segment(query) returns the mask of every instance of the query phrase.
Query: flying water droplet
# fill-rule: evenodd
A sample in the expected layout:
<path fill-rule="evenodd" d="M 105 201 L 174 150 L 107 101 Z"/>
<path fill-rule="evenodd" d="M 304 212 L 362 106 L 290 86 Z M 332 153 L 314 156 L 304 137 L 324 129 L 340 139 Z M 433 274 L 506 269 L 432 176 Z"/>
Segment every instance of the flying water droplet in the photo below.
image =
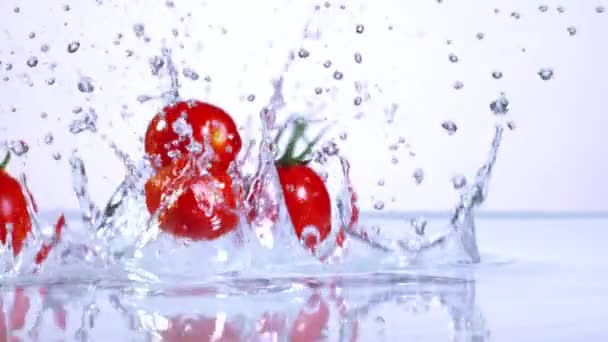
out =
<path fill-rule="evenodd" d="M 503 73 L 499 71 L 495 71 L 492 73 L 492 77 L 497 80 L 502 78 L 503 77 Z"/>
<path fill-rule="evenodd" d="M 464 86 L 463 82 L 457 80 L 457 81 L 454 82 L 453 87 L 454 89 L 459 90 L 463 88 Z"/>
<path fill-rule="evenodd" d="M 452 121 L 447 120 L 449 121 L 444 121 L 441 125 L 443 129 L 445 129 L 448 133 L 448 135 L 452 135 L 455 134 L 458 129 L 457 125 Z"/>
<path fill-rule="evenodd" d="M 453 177 L 452 177 L 451 181 L 454 189 L 458 190 L 459 189 L 463 188 L 467 184 L 467 180 L 465 176 L 461 175 L 457 175 Z"/>
<path fill-rule="evenodd" d="M 485 36 L 484 33 L 480 32 L 479 31 L 476 35 L 476 38 L 479 40 L 483 40 Z"/>
<path fill-rule="evenodd" d="M 538 8 L 539 11 L 543 13 L 547 12 L 548 10 L 548 6 L 546 5 L 540 5 Z"/>
<path fill-rule="evenodd" d="M 36 67 L 38 64 L 38 58 L 33 56 L 29 58 L 26 63 L 31 68 Z"/>
<path fill-rule="evenodd" d="M 322 149 L 323 153 L 329 156 L 334 156 L 338 154 L 339 153 L 339 149 L 337 144 L 333 141 L 328 141 L 323 144 Z"/>
<path fill-rule="evenodd" d="M 423 218 L 421 217 L 417 217 L 419 218 L 413 218 L 410 220 L 410 224 L 414 229 L 417 235 L 422 236 L 425 234 L 425 230 L 427 225 L 427 221 Z"/>
<path fill-rule="evenodd" d="M 545 81 L 551 80 L 553 78 L 554 74 L 553 70 L 549 68 L 543 68 L 539 70 L 538 74 L 541 79 Z"/>
<path fill-rule="evenodd" d="M 576 27 L 572 26 L 571 26 L 567 28 L 567 30 L 570 36 L 572 36 L 576 35 L 577 31 Z"/>
<path fill-rule="evenodd" d="M 343 77 L 343 73 L 339 71 L 336 70 L 333 75 L 333 78 L 337 80 L 341 80 Z"/>
<path fill-rule="evenodd" d="M 151 70 L 152 75 L 157 76 L 159 75 L 160 71 L 163 67 L 164 65 L 164 61 L 162 57 L 158 56 L 153 56 L 149 61 L 149 63 Z"/>
<path fill-rule="evenodd" d="M 28 36 L 30 39 L 34 39 L 36 36 L 35 32 L 30 32 Z"/>
<path fill-rule="evenodd" d="M 509 107 L 510 105 L 509 101 L 504 94 L 501 94 L 498 99 L 494 101 L 490 104 L 490 108 L 495 115 L 504 115 L 508 113 L 510 109 Z"/>
<path fill-rule="evenodd" d="M 356 63 L 361 64 L 362 62 L 362 56 L 359 52 L 355 53 L 354 58 Z"/>
<path fill-rule="evenodd" d="M 453 53 L 450 53 L 448 57 L 450 62 L 453 63 L 457 63 L 459 60 L 458 56 Z"/>
<path fill-rule="evenodd" d="M 365 26 L 360 24 L 356 26 L 356 33 L 361 34 L 363 33 L 365 28 L 363 27 Z"/>
<path fill-rule="evenodd" d="M 195 81 L 199 79 L 199 74 L 192 69 L 190 68 L 184 68 L 182 72 L 184 77 L 185 77 L 191 80 Z"/>
<path fill-rule="evenodd" d="M 90 108 L 86 111 L 81 111 L 80 116 L 70 123 L 69 130 L 72 134 L 78 134 L 88 130 L 89 131 L 95 133 L 97 130 L 96 123 L 97 125 L 97 114 L 93 108 Z"/>
<path fill-rule="evenodd" d="M 95 90 L 92 79 L 88 77 L 82 77 L 78 82 L 77 87 L 80 92 L 85 93 L 91 93 Z"/>
<path fill-rule="evenodd" d="M 565 12 L 565 8 L 562 6 L 560 6 L 556 8 L 557 12 L 560 13 L 560 14 Z"/>
<path fill-rule="evenodd" d="M 414 170 L 413 175 L 412 175 L 415 181 L 418 185 L 422 183 L 424 179 L 424 171 L 420 168 L 418 168 Z"/>
<path fill-rule="evenodd" d="M 72 41 L 74 42 L 69 43 L 67 49 L 68 52 L 71 53 L 75 53 L 80 47 L 80 42 L 76 41 Z"/>
<path fill-rule="evenodd" d="M 136 24 L 133 26 L 133 30 L 137 38 L 139 38 L 143 37 L 145 28 L 143 24 Z"/>
<path fill-rule="evenodd" d="M 374 203 L 374 208 L 375 210 L 379 210 L 379 211 L 384 209 L 385 205 L 383 201 L 378 201 Z"/>
<path fill-rule="evenodd" d="M 57 161 L 58 161 L 62 159 L 62 157 L 61 153 L 57 152 L 52 154 L 52 158 Z"/>
<path fill-rule="evenodd" d="M 516 126 L 515 122 L 511 121 L 507 122 L 507 127 L 512 131 L 516 129 Z"/>
<path fill-rule="evenodd" d="M 299 50 L 298 55 L 301 58 L 306 58 L 310 56 L 310 55 L 309 51 L 303 48 Z"/>
<path fill-rule="evenodd" d="M 603 6 L 599 5 L 595 8 L 595 12 L 599 14 L 604 13 L 605 9 Z"/>
<path fill-rule="evenodd" d="M 521 14 L 518 12 L 512 12 L 511 15 L 511 17 L 517 20 L 521 18 Z"/>
<path fill-rule="evenodd" d="M 253 94 L 251 94 L 247 96 L 247 100 L 250 102 L 256 101 L 255 100 L 255 95 Z"/>
<path fill-rule="evenodd" d="M 45 144 L 49 145 L 53 143 L 54 139 L 54 137 L 52 133 L 48 133 L 44 136 L 43 140 Z"/>

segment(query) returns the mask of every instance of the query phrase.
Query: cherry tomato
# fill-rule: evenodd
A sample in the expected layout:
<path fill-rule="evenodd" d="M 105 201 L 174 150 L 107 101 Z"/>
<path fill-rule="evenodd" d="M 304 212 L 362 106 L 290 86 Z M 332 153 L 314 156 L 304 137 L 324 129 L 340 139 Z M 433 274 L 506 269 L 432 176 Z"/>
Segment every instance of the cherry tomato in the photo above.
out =
<path fill-rule="evenodd" d="M 319 243 L 327 238 L 331 230 L 331 204 L 329 194 L 323 180 L 317 175 L 315 171 L 305 165 L 282 166 L 280 164 L 277 169 L 287 208 L 290 217 L 298 238 L 302 239 L 306 228 L 314 226 L 319 234 L 306 234 L 304 243 L 307 247 L 312 248 Z"/>
<path fill-rule="evenodd" d="M 20 183 L 6 172 L 4 168 L 0 168 L 0 241 L 5 245 L 7 241 L 7 230 L 11 224 L 11 233 L 13 252 L 15 256 L 19 254 L 23 247 L 24 241 L 31 230 L 32 224 L 27 207 L 27 203 Z"/>
<path fill-rule="evenodd" d="M 158 163 L 153 163 L 158 168 L 169 166 L 178 154 L 182 156 L 192 153 L 203 153 L 205 146 L 205 136 L 209 139 L 208 144 L 213 149 L 214 155 L 212 166 L 220 170 L 226 170 L 239 152 L 242 144 L 236 125 L 230 115 L 220 108 L 210 104 L 197 101 L 182 101 L 175 104 L 165 107 L 162 112 L 156 115 L 149 123 L 145 137 L 145 152 L 153 158 L 157 158 Z M 196 142 L 200 147 L 200 151 L 194 150 L 190 146 Z"/>
<path fill-rule="evenodd" d="M 184 175 L 180 174 L 190 165 L 186 159 L 180 159 L 175 163 L 160 170 L 156 175 L 149 179 L 145 186 L 146 204 L 150 213 L 157 211 L 161 206 L 161 202 L 164 196 L 171 196 L 177 189 L 184 189 L 175 201 L 167 207 L 162 209 L 159 218 L 161 230 L 177 237 L 189 238 L 195 240 L 212 240 L 230 232 L 237 227 L 239 220 L 236 210 L 236 201 L 232 186 L 232 179 L 228 174 L 220 172 L 200 175 L 194 169 L 192 174 Z"/>

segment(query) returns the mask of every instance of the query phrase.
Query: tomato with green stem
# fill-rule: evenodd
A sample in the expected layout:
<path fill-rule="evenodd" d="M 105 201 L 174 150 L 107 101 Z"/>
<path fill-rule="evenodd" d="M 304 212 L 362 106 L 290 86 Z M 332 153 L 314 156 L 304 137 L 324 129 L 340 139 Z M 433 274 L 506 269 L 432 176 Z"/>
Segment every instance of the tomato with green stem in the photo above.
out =
<path fill-rule="evenodd" d="M 303 138 L 307 125 L 303 120 L 296 120 L 293 133 L 288 143 L 284 154 L 276 163 L 277 170 L 288 212 L 297 236 L 307 247 L 312 249 L 327 238 L 331 231 L 331 205 L 330 196 L 324 182 L 318 174 L 308 165 L 310 161 L 308 157 L 314 146 L 324 133 L 319 134 L 306 148 L 301 154 L 295 155 L 296 144 Z M 282 130 L 276 138 L 280 138 Z"/>
<path fill-rule="evenodd" d="M 194 240 L 214 240 L 234 230 L 240 221 L 237 212 L 237 197 L 233 189 L 233 184 L 231 176 L 224 172 L 216 171 L 208 173 L 202 171 L 196 166 L 194 161 L 188 158 L 181 158 L 171 165 L 159 170 L 157 174 L 150 178 L 145 185 L 146 205 L 151 214 L 160 209 L 158 218 L 161 230 L 176 237 L 187 238 Z"/>
<path fill-rule="evenodd" d="M 166 107 L 150 121 L 145 136 L 145 151 L 153 160 L 153 166 L 158 169 L 169 166 L 175 160 L 181 156 L 192 155 L 198 156 L 204 152 L 209 146 L 213 151 L 211 167 L 221 171 L 225 171 L 241 150 L 242 142 L 235 123 L 231 116 L 219 107 L 199 101 L 192 100 L 190 101 L 181 101 Z"/>
<path fill-rule="evenodd" d="M 0 165 L 0 241 L 5 245 L 10 238 L 14 256 L 18 255 L 24 246 L 24 242 L 32 227 L 32 222 L 27 207 L 27 202 L 20 183 L 7 172 L 6 168 L 10 160 L 10 152 Z M 10 236 L 7 236 L 10 230 Z"/>

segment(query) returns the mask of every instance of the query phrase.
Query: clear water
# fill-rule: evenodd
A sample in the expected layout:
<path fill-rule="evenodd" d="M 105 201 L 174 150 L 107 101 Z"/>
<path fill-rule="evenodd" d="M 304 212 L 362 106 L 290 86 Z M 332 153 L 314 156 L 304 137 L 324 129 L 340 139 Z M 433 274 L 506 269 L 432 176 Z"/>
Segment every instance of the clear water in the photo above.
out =
<path fill-rule="evenodd" d="M 599 338 L 606 334 L 598 327 L 604 306 L 600 294 L 608 287 L 579 254 L 567 262 L 534 253 L 540 243 L 550 252 L 553 221 L 478 221 L 475 214 L 488 196 L 490 182 L 505 136 L 517 128 L 512 113 L 517 112 L 518 82 L 535 81 L 546 87 L 560 77 L 551 60 L 522 57 L 541 43 L 512 31 L 515 38 L 491 36 L 532 16 L 548 16 L 549 6 L 541 5 L 525 11 L 503 9 L 477 0 L 472 7 L 479 28 L 472 29 L 448 14 L 456 8 L 440 0 L 419 7 L 416 19 L 405 23 L 401 15 L 414 8 L 394 0 L 370 7 L 366 2 L 332 3 L 270 1 L 258 4 L 238 2 L 238 14 L 220 16 L 228 8 L 212 1 L 186 7 L 173 2 L 101 1 L 69 4 L 54 0 L 43 3 L 30 1 L 0 3 L 7 43 L 0 48 L 0 90 L 2 94 L 0 133 L 0 155 L 9 150 L 14 157 L 9 169 L 23 185 L 34 225 L 23 252 L 14 258 L 10 244 L 0 250 L 2 310 L 0 336 L 34 340 L 195 340 L 224 341 L 327 340 L 335 341 L 416 339 L 469 341 L 538 339 Z M 256 200 L 252 206 L 260 215 L 250 224 L 243 219 L 237 231 L 211 243 L 175 239 L 159 231 L 158 214 L 145 211 L 143 184 L 153 171 L 143 154 L 142 133 L 151 117 L 166 104 L 192 97 L 221 105 L 234 115 L 245 142 L 235 177 Z M 283 203 L 273 162 L 283 147 L 271 139 L 293 115 L 304 115 L 314 128 L 330 127 L 314 152 L 313 168 L 325 177 L 332 201 L 332 236 L 312 254 L 296 238 Z M 574 322 L 568 310 L 541 309 L 525 322 L 521 319 L 533 307 L 552 307 L 554 301 L 579 298 L 579 289 L 590 296 L 584 323 Z M 341 226 L 348 226 L 354 204 L 364 212 L 356 225 L 348 231 L 344 248 L 334 243 Z M 525 237 L 531 244 L 517 252 L 500 249 L 505 233 Z M 594 249 L 563 230 L 568 246 L 552 246 L 561 253 Z M 604 20 L 604 6 L 597 4 L 582 7 L 591 22 Z M 54 248 L 42 267 L 31 262 L 44 244 Z M 68 221 L 60 240 L 55 234 L 54 222 L 63 213 Z M 568 23 L 559 37 L 573 39 L 579 36 L 578 26 Z M 465 75 L 459 67 L 468 63 L 484 65 Z M 568 14 L 566 7 L 552 6 L 552 15 Z M 536 241 L 525 229 L 538 222 Z M 524 62 L 514 66 L 506 60 L 517 55 Z M 584 221 L 582 225 L 601 226 L 605 221 Z M 278 211 L 278 223 L 263 215 Z M 443 213 L 432 215 L 424 210 L 430 206 Z M 500 299 L 516 295 L 527 300 Z M 570 322 L 571 329 L 554 329 Z M 504 82 L 513 74 L 516 84 Z M 556 294 L 547 299 L 546 287 Z M 393 48 L 406 43 L 407 50 Z M 208 162 L 207 154 L 196 162 Z"/>

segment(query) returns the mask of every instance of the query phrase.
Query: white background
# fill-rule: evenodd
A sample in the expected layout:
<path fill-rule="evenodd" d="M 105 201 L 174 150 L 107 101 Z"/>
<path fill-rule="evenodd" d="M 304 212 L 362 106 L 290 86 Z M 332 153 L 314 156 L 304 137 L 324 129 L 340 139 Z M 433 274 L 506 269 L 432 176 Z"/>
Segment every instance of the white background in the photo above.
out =
<path fill-rule="evenodd" d="M 353 1 L 332 3 L 316 12 L 310 1 L 177 1 L 174 10 L 165 6 L 165 1 L 132 1 L 74 2 L 66 13 L 63 1 L 3 0 L 0 4 L 0 77 L 9 77 L 9 81 L 0 81 L 0 139 L 26 139 L 31 149 L 23 161 L 32 187 L 44 208 L 78 206 L 71 192 L 68 159 L 76 146 L 88 166 L 93 199 L 102 204 L 124 176 L 124 168 L 108 146 L 111 140 L 136 159 L 140 155 L 138 139 L 150 117 L 162 106 L 159 100 L 140 105 L 135 98 L 142 94 L 158 94 L 164 82 L 151 75 L 147 61 L 165 46 L 172 48 L 177 67 L 189 66 L 201 74 L 198 81 L 182 79 L 182 96 L 205 99 L 225 107 L 244 128 L 249 120 L 255 124 L 242 132 L 247 139 L 256 135 L 257 114 L 272 93 L 271 80 L 281 74 L 289 52 L 306 48 L 311 56 L 296 61 L 284 76 L 287 106 L 278 119 L 295 111 L 339 121 L 332 135 L 348 132 L 348 139 L 339 143 L 343 153 L 352 161 L 354 181 L 364 207 L 370 209 L 378 201 L 384 201 L 386 210 L 446 210 L 453 205 L 456 195 L 449 183 L 450 176 L 460 172 L 470 177 L 485 160 L 495 123 L 513 120 L 518 128 L 506 133 L 485 209 L 499 211 L 608 211 L 608 179 L 608 145 L 604 139 L 608 120 L 605 102 L 608 86 L 607 13 L 597 14 L 595 6 L 608 4 L 602 0 L 543 1 L 550 9 L 544 14 L 538 10 L 539 3 L 521 0 L 471 1 Z M 99 115 L 99 133 L 74 136 L 66 132 L 76 106 L 94 107 Z M 488 106 L 504 90 L 512 105 L 506 119 L 497 121 Z M 91 95 L 79 93 L 75 84 L 82 75 L 93 78 L 96 89 Z M 403 135 L 418 155 L 412 159 L 404 148 L 395 153 L 387 148 Z M 366 85 L 370 100 L 355 108 L 356 81 Z M 448 136 L 440 125 L 449 118 L 460 127 L 455 136 Z M 418 167 L 425 169 L 425 181 L 416 187 L 410 174 Z M 143 23 L 149 44 L 134 36 L 133 24 Z M 536 73 L 547 66 L 556 72 L 552 81 L 542 81 Z M 399 106 L 393 123 L 388 125 L 384 111 L 394 103 Z M 82 44 L 77 52 L 69 55 L 65 48 L 74 39 Z M 315 87 L 331 88 L 330 95 L 316 96 L 313 91 Z M 319 39 L 302 39 L 305 26 L 310 34 L 320 33 Z M 43 144 L 43 136 L 51 131 L 55 138 L 51 145 Z M 31 55 L 40 60 L 34 69 L 25 65 Z M 490 74 L 499 69 L 505 76 L 495 81 Z M 344 73 L 342 81 L 331 78 L 336 69 Z M 451 87 L 457 79 L 465 84 L 460 91 Z M 353 61 L 356 51 L 364 57 L 360 65 Z M 458 55 L 458 63 L 449 62 L 449 53 Z M 321 63 L 330 58 L 333 65 L 326 70 Z M 10 168 L 15 173 L 23 166 L 17 161 Z M 362 34 L 355 33 L 358 23 L 366 26 Z M 57 80 L 53 87 L 44 83 L 52 76 Z M 361 120 L 352 119 L 360 110 L 366 113 Z M 566 28 L 574 26 L 578 32 L 571 37 Z M 62 153 L 61 161 L 52 160 L 52 153 Z M 244 100 L 251 92 L 257 96 L 254 102 Z M 51 47 L 46 54 L 39 50 L 44 43 Z M 484 32 L 484 40 L 476 39 L 477 32 Z M 212 83 L 204 82 L 204 75 L 211 75 Z M 48 112 L 48 119 L 40 119 L 40 112 Z M 135 51 L 133 57 L 125 57 L 128 49 Z M 122 32 L 120 45 L 112 44 Z M 178 38 L 173 37 L 171 29 L 178 29 Z M 8 62 L 15 66 L 8 72 L 5 67 Z M 399 159 L 397 166 L 391 163 L 392 156 Z M 131 113 L 124 120 L 119 113 Z"/>

